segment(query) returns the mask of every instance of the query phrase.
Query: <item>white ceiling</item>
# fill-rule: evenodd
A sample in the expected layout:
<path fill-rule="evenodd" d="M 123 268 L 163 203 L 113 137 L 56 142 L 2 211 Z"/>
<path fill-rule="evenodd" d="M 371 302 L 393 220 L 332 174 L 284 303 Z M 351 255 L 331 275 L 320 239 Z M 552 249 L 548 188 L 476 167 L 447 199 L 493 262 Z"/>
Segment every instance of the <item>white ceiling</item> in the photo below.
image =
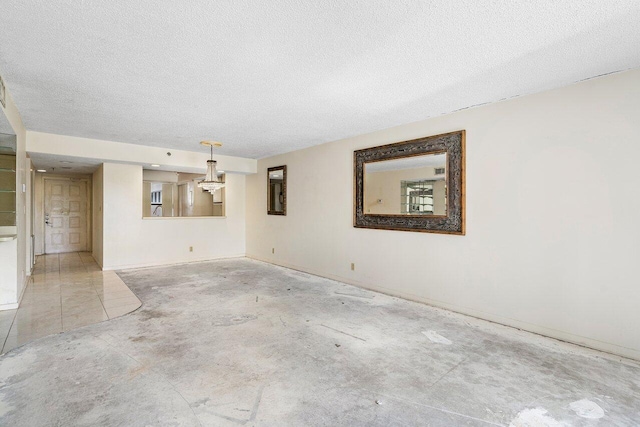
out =
<path fill-rule="evenodd" d="M 63 174 L 93 174 L 105 160 L 98 158 L 90 158 L 34 152 L 29 153 L 35 169 L 40 170 L 44 170 L 48 173 Z M 152 168 L 148 170 L 198 174 L 200 177 L 205 173 L 206 165 L 204 162 L 201 167 L 191 167 L 185 166 L 177 167 L 169 165 L 162 165 L 157 168 Z M 109 163 L 120 163 L 140 165 L 145 169 L 149 167 L 148 163 L 143 163 L 136 161 L 128 161 L 124 162 L 110 159 Z"/>
<path fill-rule="evenodd" d="M 30 157 L 36 170 L 44 170 L 48 173 L 65 174 L 92 174 L 102 164 L 102 160 L 96 159 L 73 157 L 39 153 L 30 153 Z"/>
<path fill-rule="evenodd" d="M 640 2 L 633 0 L 545 0 L 511 1 L 444 0 L 264 1 L 234 0 L 41 1 L 3 0 L 0 10 L 0 70 L 28 129 L 39 131 L 196 151 L 205 150 L 197 144 L 202 138 L 224 141 L 220 154 L 258 158 L 394 126 L 485 103 L 565 85 L 591 77 L 640 66 Z"/>

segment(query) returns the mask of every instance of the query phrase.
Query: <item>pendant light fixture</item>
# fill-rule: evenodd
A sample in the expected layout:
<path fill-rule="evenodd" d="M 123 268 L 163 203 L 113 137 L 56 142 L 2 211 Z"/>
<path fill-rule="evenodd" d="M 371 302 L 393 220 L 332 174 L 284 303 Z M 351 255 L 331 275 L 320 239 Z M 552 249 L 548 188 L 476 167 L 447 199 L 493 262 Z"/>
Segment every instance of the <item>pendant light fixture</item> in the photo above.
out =
<path fill-rule="evenodd" d="M 198 187 L 202 188 L 212 194 L 216 191 L 224 187 L 226 185 L 218 179 L 216 166 L 217 162 L 213 158 L 213 147 L 221 147 L 222 143 L 214 141 L 201 141 L 200 144 L 204 146 L 209 146 L 211 151 L 211 156 L 210 160 L 207 160 L 207 171 L 205 179 L 198 182 Z"/>

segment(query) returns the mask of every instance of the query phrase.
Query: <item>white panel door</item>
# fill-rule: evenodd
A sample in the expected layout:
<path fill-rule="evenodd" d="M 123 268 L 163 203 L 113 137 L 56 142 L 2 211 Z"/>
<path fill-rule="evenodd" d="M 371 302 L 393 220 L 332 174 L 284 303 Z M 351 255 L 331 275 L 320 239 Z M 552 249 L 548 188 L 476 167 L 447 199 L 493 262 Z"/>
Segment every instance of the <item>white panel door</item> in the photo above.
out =
<path fill-rule="evenodd" d="M 87 181 L 77 181 L 49 179 L 45 179 L 45 253 L 56 253 L 82 251 L 88 250 L 87 209 Z"/>

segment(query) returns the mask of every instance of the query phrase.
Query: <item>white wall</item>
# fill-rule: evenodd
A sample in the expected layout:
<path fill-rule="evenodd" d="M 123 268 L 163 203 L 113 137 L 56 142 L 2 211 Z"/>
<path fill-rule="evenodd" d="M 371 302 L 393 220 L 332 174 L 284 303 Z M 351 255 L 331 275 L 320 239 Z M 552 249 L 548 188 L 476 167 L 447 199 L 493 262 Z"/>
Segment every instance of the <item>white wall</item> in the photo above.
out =
<path fill-rule="evenodd" d="M 34 181 L 33 183 L 34 173 L 33 166 L 30 158 L 27 154 L 25 161 L 25 210 L 31 214 L 25 216 L 25 228 L 26 244 L 24 256 L 25 256 L 25 266 L 27 275 L 30 275 L 33 268 L 32 258 L 31 254 L 32 250 L 32 240 L 31 236 L 34 234 L 32 217 L 31 213 L 34 212 L 33 200 L 34 192 Z"/>
<path fill-rule="evenodd" d="M 249 256 L 555 337 L 640 359 L 640 290 L 637 266 L 640 249 L 640 201 L 638 197 L 640 145 L 640 69 L 579 83 L 572 86 L 463 111 L 262 160 L 258 164 L 258 174 L 247 177 L 247 252 Z M 458 236 L 353 228 L 353 150 L 448 132 L 466 129 L 467 167 L 467 236 Z M 288 178 L 287 216 L 266 215 L 266 169 L 286 163 Z M 350 271 L 350 262 L 355 262 L 355 271 Z"/>
<path fill-rule="evenodd" d="M 34 191 L 34 224 L 35 246 L 35 251 L 36 255 L 40 255 L 44 253 L 44 177 L 44 173 L 35 172 Z"/>
<path fill-rule="evenodd" d="M 26 284 L 27 277 L 30 273 L 30 269 L 27 263 L 27 255 L 30 245 L 30 231 L 27 226 L 27 220 L 32 212 L 28 211 L 26 201 L 31 195 L 28 186 L 23 192 L 23 184 L 27 185 L 27 173 L 31 173 L 27 167 L 26 146 L 26 131 L 19 113 L 10 94 L 10 88 L 6 87 L 6 108 L 0 104 L 0 108 L 13 128 L 17 140 L 16 163 L 16 227 L 7 227 L 2 233 L 17 233 L 17 239 L 9 242 L 0 242 L 0 282 L 0 310 L 16 308 Z"/>
<path fill-rule="evenodd" d="M 106 269 L 111 269 L 175 263 L 245 255 L 245 178 L 243 174 L 254 173 L 257 167 L 257 161 L 253 159 L 216 155 L 220 167 L 228 173 L 227 194 L 234 193 L 227 201 L 227 218 L 206 218 L 142 219 L 142 168 L 156 163 L 162 166 L 152 173 L 161 174 L 163 170 L 190 172 L 204 174 L 209 152 L 191 152 L 84 138 L 27 131 L 27 147 L 29 152 L 58 156 L 73 157 L 80 162 L 87 161 L 104 163 L 96 178 L 103 186 L 93 185 L 94 192 L 102 190 L 103 198 L 94 193 L 93 202 L 93 257 Z M 194 246 L 194 251 L 189 253 L 189 246 Z M 102 231 L 99 223 L 102 214 Z"/>
<path fill-rule="evenodd" d="M 27 150 L 31 153 L 37 153 L 62 156 L 72 156 L 78 159 L 98 159 L 103 162 L 114 163 L 137 164 L 148 167 L 152 164 L 160 164 L 158 171 L 172 171 L 206 173 L 206 162 L 210 156 L 210 152 L 194 141 L 194 149 L 201 148 L 203 152 L 196 152 L 180 150 L 169 150 L 163 148 L 101 140 L 45 133 L 32 131 L 27 131 Z M 257 161 L 250 159 L 215 154 L 219 170 L 236 173 L 255 173 Z M 171 156 L 167 156 L 167 152 L 171 152 Z"/>
<path fill-rule="evenodd" d="M 103 269 L 115 269 L 176 263 L 228 257 L 241 256 L 245 255 L 245 175 L 227 173 L 226 217 L 192 218 L 142 218 L 142 166 L 110 163 L 104 163 L 103 168 L 104 195 L 103 204 Z M 193 246 L 193 252 L 189 252 L 189 246 Z"/>
<path fill-rule="evenodd" d="M 10 240 L 12 241 L 0 242 L 0 310 L 17 308 L 18 289 L 17 280 L 18 275 L 17 256 L 17 240 Z M 1 234 L 6 234 L 3 230 Z"/>
<path fill-rule="evenodd" d="M 178 181 L 178 173 L 169 171 L 147 170 L 143 170 L 143 180 L 148 181 L 166 182 L 177 183 Z"/>
<path fill-rule="evenodd" d="M 92 256 L 101 267 L 103 266 L 103 182 L 103 164 L 93 173 L 92 180 Z"/>

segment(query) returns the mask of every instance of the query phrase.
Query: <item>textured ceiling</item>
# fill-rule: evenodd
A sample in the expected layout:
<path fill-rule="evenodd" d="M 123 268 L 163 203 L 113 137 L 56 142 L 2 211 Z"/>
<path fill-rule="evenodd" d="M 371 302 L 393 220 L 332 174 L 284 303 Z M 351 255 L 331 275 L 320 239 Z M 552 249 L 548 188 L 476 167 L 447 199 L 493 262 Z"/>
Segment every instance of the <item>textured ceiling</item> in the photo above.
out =
<path fill-rule="evenodd" d="M 51 1 L 3 0 L 0 6 L 0 70 L 28 129 L 47 132 L 196 151 L 205 150 L 197 144 L 202 138 L 224 141 L 220 154 L 258 158 L 411 122 L 480 104 L 569 84 L 586 78 L 640 66 L 640 4 L 637 0 L 431 1 L 382 0 L 324 1 L 277 0 L 262 1 L 156 0 Z"/>
<path fill-rule="evenodd" d="M 49 173 L 72 174 L 92 174 L 102 163 L 102 161 L 98 159 L 93 159 L 73 157 L 39 153 L 30 153 L 30 157 L 33 163 L 34 168 L 38 170 L 44 170 Z"/>

